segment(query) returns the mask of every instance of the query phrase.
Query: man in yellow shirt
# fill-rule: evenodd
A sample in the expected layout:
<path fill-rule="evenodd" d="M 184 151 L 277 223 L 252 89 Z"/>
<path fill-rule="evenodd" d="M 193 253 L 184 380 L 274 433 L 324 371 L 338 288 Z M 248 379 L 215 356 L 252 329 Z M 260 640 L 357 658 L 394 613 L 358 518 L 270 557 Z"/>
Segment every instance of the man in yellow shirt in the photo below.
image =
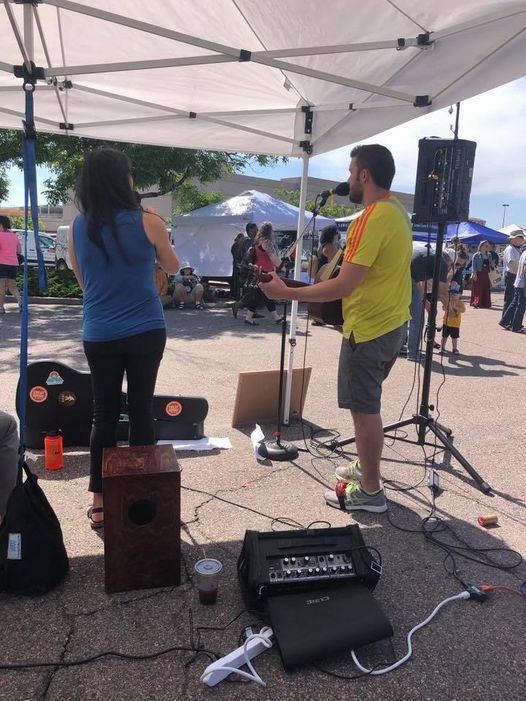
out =
<path fill-rule="evenodd" d="M 380 482 L 380 463 L 384 440 L 382 419 L 380 414 L 382 385 L 389 373 L 405 340 L 411 294 L 410 266 L 412 251 L 412 236 L 410 222 L 403 207 L 390 191 L 395 167 L 391 152 L 380 145 L 363 145 L 352 149 L 349 173 L 350 201 L 364 205 L 364 212 L 349 227 L 343 262 L 337 277 L 307 287 L 289 288 L 274 273 L 272 282 L 260 283 L 266 297 L 312 302 L 323 302 L 341 299 L 344 322 L 338 374 L 338 405 L 350 409 L 354 424 L 358 460 L 345 467 L 336 469 L 336 474 L 346 485 L 342 499 L 333 491 L 325 492 L 325 499 L 329 505 L 349 511 L 362 510 L 380 513 L 387 510 L 387 503 Z"/>

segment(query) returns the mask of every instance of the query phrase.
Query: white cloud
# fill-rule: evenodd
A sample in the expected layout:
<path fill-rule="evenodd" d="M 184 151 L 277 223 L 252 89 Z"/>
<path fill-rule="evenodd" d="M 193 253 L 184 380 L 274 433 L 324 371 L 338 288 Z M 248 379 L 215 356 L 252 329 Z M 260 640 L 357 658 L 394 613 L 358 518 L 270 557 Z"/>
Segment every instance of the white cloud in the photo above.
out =
<path fill-rule="evenodd" d="M 526 190 L 526 141 L 524 137 L 526 106 L 526 79 L 522 79 L 462 102 L 460 108 L 459 137 L 477 142 L 474 176 L 472 190 L 472 195 L 497 195 L 505 198 L 524 197 Z M 404 191 L 413 191 L 418 157 L 418 139 L 428 136 L 439 136 L 443 138 L 452 138 L 450 127 L 455 122 L 455 114 L 449 114 L 446 108 L 377 135 L 360 143 L 381 143 L 389 147 L 393 153 L 397 168 L 393 189 Z M 329 153 L 314 157 L 310 169 L 310 175 L 331 179 L 346 178 L 350 146 Z"/>

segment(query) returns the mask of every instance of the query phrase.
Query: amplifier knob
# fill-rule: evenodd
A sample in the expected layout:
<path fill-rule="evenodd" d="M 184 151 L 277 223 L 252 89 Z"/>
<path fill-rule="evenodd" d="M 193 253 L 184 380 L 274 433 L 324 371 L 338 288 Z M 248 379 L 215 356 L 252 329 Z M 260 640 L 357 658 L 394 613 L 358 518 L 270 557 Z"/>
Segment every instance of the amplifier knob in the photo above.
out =
<path fill-rule="evenodd" d="M 320 573 L 320 568 L 318 567 L 315 568 L 315 573 L 318 574 Z"/>
<path fill-rule="evenodd" d="M 310 558 L 310 557 L 306 555 L 305 557 L 304 555 L 304 560 L 307 564 L 309 562 Z"/>
<path fill-rule="evenodd" d="M 291 557 L 290 559 L 291 563 L 296 563 L 296 559 L 295 557 Z"/>
<path fill-rule="evenodd" d="M 340 571 L 343 572 L 347 572 L 347 566 L 345 565 L 341 565 L 340 567 Z"/>
<path fill-rule="evenodd" d="M 329 561 L 333 561 L 334 560 L 334 556 L 333 554 L 329 554 L 328 557 Z"/>
<path fill-rule="evenodd" d="M 308 574 L 311 575 L 312 575 L 314 571 L 313 568 L 308 568 Z"/>
<path fill-rule="evenodd" d="M 303 575 L 303 571 L 302 569 L 298 569 L 297 572 L 296 571 L 298 577 L 301 577 Z"/>
<path fill-rule="evenodd" d="M 289 558 L 287 557 L 286 556 L 283 560 L 284 564 L 288 564 L 289 562 Z"/>
<path fill-rule="evenodd" d="M 322 571 L 325 575 L 328 571 L 328 568 L 327 567 L 323 567 L 322 570 Z"/>
<path fill-rule="evenodd" d="M 335 566 L 332 566 L 330 569 L 332 573 L 336 573 L 338 570 L 339 569 Z"/>

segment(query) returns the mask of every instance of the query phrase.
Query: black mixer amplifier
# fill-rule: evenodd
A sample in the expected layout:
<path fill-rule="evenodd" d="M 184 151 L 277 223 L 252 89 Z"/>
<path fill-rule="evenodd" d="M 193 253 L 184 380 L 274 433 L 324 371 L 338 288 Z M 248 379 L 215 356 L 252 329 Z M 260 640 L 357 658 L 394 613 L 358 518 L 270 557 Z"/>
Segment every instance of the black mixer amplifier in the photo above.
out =
<path fill-rule="evenodd" d="M 347 527 L 260 533 L 255 531 L 246 531 L 242 551 L 238 561 L 238 575 L 244 599 L 250 608 L 262 608 L 268 596 L 335 585 L 358 583 L 364 584 L 371 589 L 375 587 L 381 572 L 381 565 L 372 557 L 370 549 L 365 545 L 358 524 Z"/>

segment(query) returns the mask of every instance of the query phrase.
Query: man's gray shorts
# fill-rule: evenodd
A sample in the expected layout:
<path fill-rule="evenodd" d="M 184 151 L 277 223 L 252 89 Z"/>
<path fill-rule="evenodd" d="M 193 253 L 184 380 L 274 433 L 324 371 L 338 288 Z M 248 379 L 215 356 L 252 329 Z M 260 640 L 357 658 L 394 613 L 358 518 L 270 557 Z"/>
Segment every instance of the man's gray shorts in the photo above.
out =
<path fill-rule="evenodd" d="M 367 414 L 375 414 L 380 412 L 381 404 L 382 383 L 387 377 L 398 356 L 400 350 L 406 339 L 407 329 L 407 323 L 402 326 L 373 340 L 355 344 L 352 333 L 349 339 L 343 338 L 339 360 L 338 381 L 338 407 L 349 409 L 355 412 Z"/>

